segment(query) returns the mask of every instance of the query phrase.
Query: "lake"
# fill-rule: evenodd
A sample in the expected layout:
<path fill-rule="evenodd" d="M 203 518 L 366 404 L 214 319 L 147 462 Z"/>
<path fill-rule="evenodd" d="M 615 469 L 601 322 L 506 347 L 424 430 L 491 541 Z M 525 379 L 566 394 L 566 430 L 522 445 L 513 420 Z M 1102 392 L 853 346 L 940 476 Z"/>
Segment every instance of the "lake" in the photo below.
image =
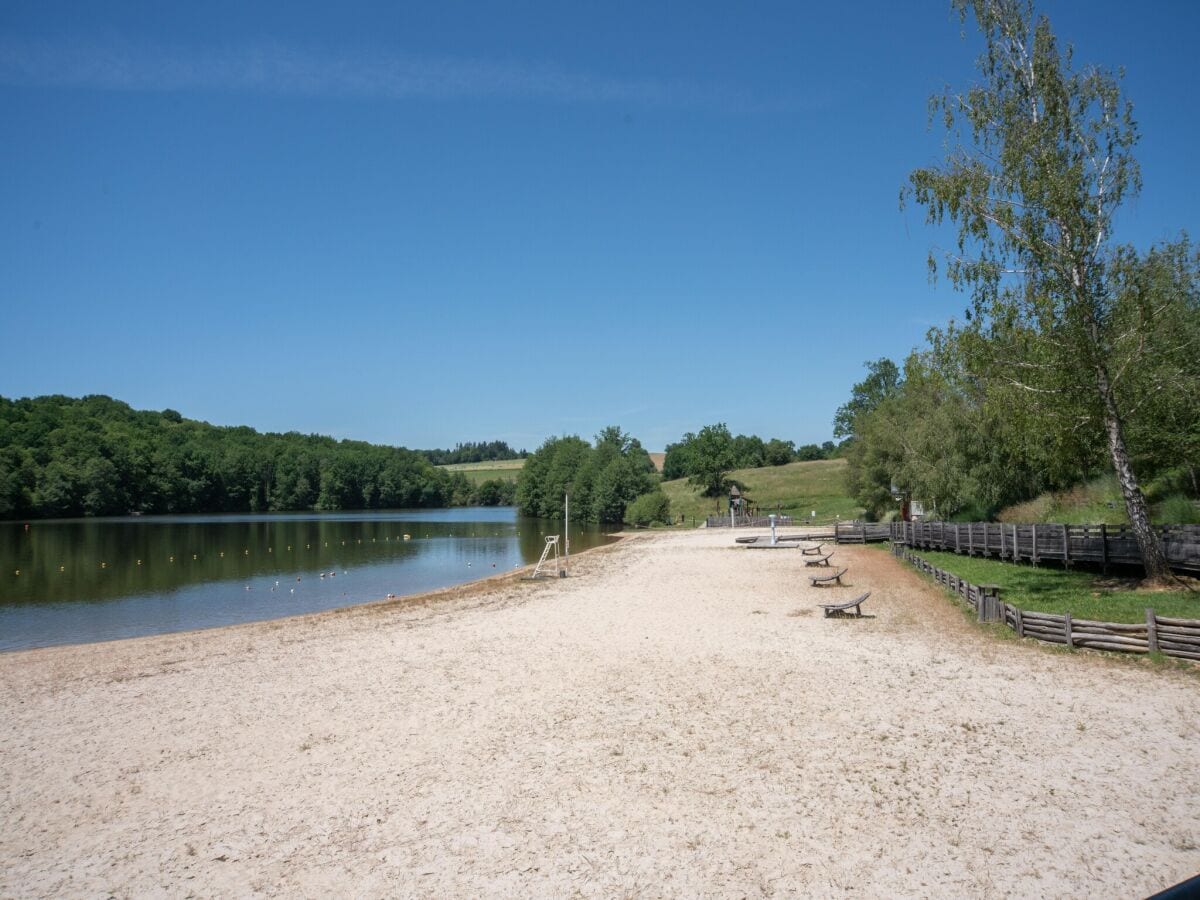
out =
<path fill-rule="evenodd" d="M 0 523 L 0 650 L 108 640 L 265 620 L 438 589 L 494 575 L 539 560 L 547 535 L 561 532 L 562 522 L 519 518 L 512 507 L 360 512 L 140 517 Z M 574 553 L 608 540 L 600 527 L 572 525 L 570 541 Z"/>

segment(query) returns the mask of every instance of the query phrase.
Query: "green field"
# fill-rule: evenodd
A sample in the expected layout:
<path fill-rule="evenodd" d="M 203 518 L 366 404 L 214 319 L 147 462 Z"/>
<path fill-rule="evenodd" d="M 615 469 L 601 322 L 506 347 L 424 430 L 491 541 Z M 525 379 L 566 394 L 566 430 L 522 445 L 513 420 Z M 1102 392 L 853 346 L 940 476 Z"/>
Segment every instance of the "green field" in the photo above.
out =
<path fill-rule="evenodd" d="M 729 475 L 745 486 L 747 496 L 764 513 L 779 511 L 805 521 L 826 524 L 842 519 L 850 519 L 861 515 L 862 509 L 846 494 L 845 483 L 846 461 L 841 459 L 790 463 L 783 466 L 736 470 Z M 727 498 L 701 497 L 697 489 L 688 485 L 686 479 L 663 482 L 662 488 L 671 501 L 671 511 L 674 516 L 685 515 L 689 526 L 694 519 L 699 522 L 709 515 L 728 513 Z M 810 515 L 815 509 L 817 517 Z"/>
<path fill-rule="evenodd" d="M 1000 586 L 1002 599 L 1023 609 L 1054 614 L 1071 613 L 1073 617 L 1101 621 L 1137 623 L 1145 621 L 1145 609 L 1150 606 L 1161 616 L 1200 619 L 1200 593 L 1183 589 L 1176 591 L 1137 591 L 1129 581 L 1076 570 L 1042 567 L 961 556 L 953 553 L 921 550 L 919 555 L 935 566 L 976 584 L 995 584 Z"/>
<path fill-rule="evenodd" d="M 516 481 L 519 473 L 525 464 L 525 459 L 514 459 L 471 463 L 451 464 L 439 467 L 451 472 L 464 474 L 473 484 L 478 484 L 488 480 Z"/>

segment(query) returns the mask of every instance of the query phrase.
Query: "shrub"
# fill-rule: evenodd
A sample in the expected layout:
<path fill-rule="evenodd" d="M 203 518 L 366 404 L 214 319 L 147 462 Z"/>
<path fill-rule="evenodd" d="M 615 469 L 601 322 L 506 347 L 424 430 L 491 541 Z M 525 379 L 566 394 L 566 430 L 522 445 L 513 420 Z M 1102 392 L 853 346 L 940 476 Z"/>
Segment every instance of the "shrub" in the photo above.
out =
<path fill-rule="evenodd" d="M 655 491 L 641 495 L 627 505 L 624 518 L 626 523 L 638 526 L 648 526 L 654 523 L 668 524 L 670 519 L 670 502 L 667 496 L 661 491 Z"/>
<path fill-rule="evenodd" d="M 1183 494 L 1176 494 L 1168 497 L 1160 504 L 1157 515 L 1155 518 L 1159 524 L 1200 524 L 1200 504 L 1191 500 Z"/>

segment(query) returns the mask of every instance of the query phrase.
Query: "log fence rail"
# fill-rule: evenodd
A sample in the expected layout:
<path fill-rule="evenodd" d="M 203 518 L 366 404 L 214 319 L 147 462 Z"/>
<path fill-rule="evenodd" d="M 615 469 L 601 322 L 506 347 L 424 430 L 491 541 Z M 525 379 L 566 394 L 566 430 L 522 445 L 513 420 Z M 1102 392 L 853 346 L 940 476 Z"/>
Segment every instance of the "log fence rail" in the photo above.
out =
<path fill-rule="evenodd" d="M 736 515 L 732 517 L 735 522 L 734 527 L 769 527 L 771 523 L 769 516 L 759 515 Z M 726 515 L 706 516 L 706 527 L 710 528 L 719 527 L 731 527 L 731 515 Z M 792 526 L 793 522 L 793 517 L 789 515 L 775 515 L 775 523 L 777 527 Z"/>
<path fill-rule="evenodd" d="M 1152 608 L 1147 608 L 1144 623 L 1113 623 L 1073 618 L 1069 612 L 1062 615 L 1025 610 L 1003 601 L 998 586 L 974 585 L 953 574 L 934 566 L 898 541 L 891 545 L 893 554 L 957 595 L 976 612 L 980 622 L 1002 622 L 1019 636 L 1067 646 L 1121 652 L 1147 653 L 1156 652 L 1172 657 L 1200 661 L 1200 620 L 1157 616 Z"/>

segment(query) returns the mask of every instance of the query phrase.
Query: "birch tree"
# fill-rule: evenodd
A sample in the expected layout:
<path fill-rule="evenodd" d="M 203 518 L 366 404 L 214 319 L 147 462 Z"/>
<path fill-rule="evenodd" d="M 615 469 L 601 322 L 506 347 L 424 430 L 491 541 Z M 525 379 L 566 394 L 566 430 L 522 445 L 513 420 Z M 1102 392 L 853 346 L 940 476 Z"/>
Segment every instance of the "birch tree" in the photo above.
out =
<path fill-rule="evenodd" d="M 1141 362 L 1155 354 L 1159 336 L 1154 299 L 1128 290 L 1131 250 L 1114 244 L 1113 213 L 1140 188 L 1140 172 L 1132 151 L 1139 138 L 1130 103 L 1121 94 L 1119 76 L 1092 65 L 1075 70 L 1070 49 L 1062 52 L 1047 19 L 1022 0 L 952 0 L 961 20 L 975 19 L 986 45 L 976 64 L 982 80 L 964 92 L 949 91 L 930 100 L 931 118 L 943 120 L 949 138 L 943 163 L 913 171 L 901 197 L 924 206 L 928 223 L 956 225 L 957 246 L 929 257 L 934 273 L 940 256 L 950 282 L 973 293 L 968 333 L 976 339 L 974 361 L 983 377 L 1004 383 L 1027 403 L 1055 411 L 1072 428 L 1100 424 L 1149 579 L 1160 580 L 1169 574 L 1127 446 L 1125 421 L 1131 400 L 1128 387 Z"/>

